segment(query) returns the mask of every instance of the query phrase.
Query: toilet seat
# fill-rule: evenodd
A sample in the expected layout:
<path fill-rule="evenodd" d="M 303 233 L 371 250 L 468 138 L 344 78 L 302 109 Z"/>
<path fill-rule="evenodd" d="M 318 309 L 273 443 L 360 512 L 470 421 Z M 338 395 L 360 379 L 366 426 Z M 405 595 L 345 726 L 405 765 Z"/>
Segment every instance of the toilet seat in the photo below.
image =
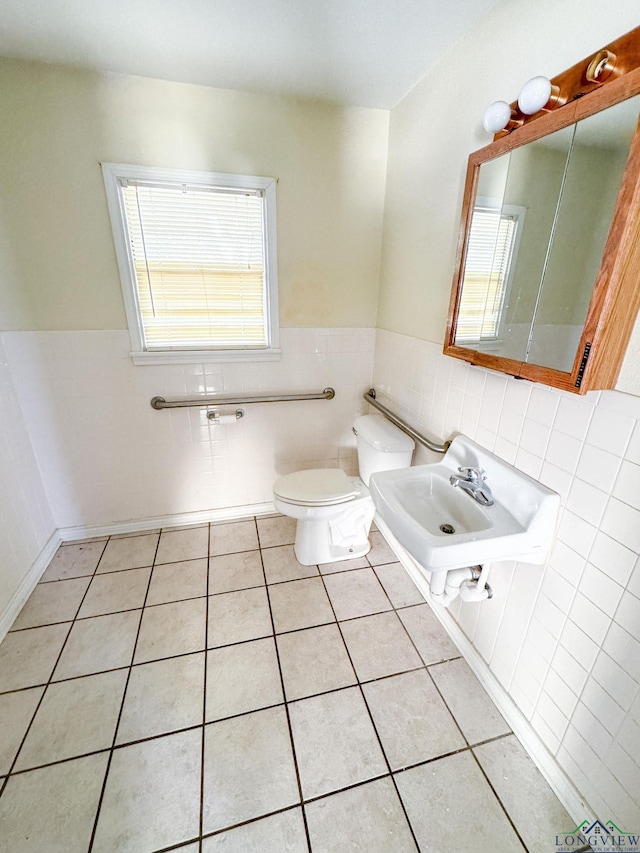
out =
<path fill-rule="evenodd" d="M 348 477 L 342 469 L 338 468 L 330 469 L 312 469 L 295 472 L 279 478 L 274 485 L 274 494 L 282 501 L 293 505 L 328 506 L 347 502 L 362 494 L 353 479 Z"/>

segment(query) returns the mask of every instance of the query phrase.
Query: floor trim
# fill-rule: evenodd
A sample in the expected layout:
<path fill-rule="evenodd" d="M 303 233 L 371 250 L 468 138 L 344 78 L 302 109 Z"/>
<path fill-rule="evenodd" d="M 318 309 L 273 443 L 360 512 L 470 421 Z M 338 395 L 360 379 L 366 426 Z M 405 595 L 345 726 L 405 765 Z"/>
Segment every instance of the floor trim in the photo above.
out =
<path fill-rule="evenodd" d="M 578 824 L 585 820 L 594 821 L 597 816 L 562 769 L 527 719 L 495 676 L 486 662 L 461 629 L 447 608 L 432 602 L 430 598 L 428 574 L 423 571 L 393 535 L 382 519 L 376 514 L 375 521 L 378 528 L 422 594 L 436 617 L 459 649 L 469 666 L 495 703 L 516 736 L 566 810 Z"/>
<path fill-rule="evenodd" d="M 38 556 L 14 593 L 5 609 L 0 616 L 0 643 L 4 639 L 22 608 L 38 583 L 44 572 L 53 558 L 61 542 L 59 531 L 55 530 L 41 550 Z"/>
<path fill-rule="evenodd" d="M 276 514 L 273 503 L 260 503 L 227 508 L 206 510 L 160 516 L 129 521 L 116 522 L 100 525 L 85 525 L 59 528 L 58 533 L 63 542 L 71 542 L 84 539 L 121 534 L 142 532 L 157 528 L 186 526 L 214 522 L 232 521 L 255 516 Z"/>

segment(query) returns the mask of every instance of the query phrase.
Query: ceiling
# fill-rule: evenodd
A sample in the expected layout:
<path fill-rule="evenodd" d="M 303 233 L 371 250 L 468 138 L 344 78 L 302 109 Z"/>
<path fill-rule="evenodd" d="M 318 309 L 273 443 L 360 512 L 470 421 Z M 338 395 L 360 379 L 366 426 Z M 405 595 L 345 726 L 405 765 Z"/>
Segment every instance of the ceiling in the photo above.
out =
<path fill-rule="evenodd" d="M 225 88 L 326 99 L 338 103 L 390 109 L 413 87 L 428 68 L 477 20 L 496 4 L 497 0 L 277 0 L 3 0 L 0 21 L 0 55 L 9 56 Z"/>

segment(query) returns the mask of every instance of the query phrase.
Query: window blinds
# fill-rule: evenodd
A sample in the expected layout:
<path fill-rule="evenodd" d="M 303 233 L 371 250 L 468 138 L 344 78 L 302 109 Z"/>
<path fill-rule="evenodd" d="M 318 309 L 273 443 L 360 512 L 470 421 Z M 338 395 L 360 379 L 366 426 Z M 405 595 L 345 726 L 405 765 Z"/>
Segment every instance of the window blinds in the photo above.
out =
<path fill-rule="evenodd" d="M 267 348 L 267 302 L 265 265 L 264 200 L 260 191 L 158 184 L 123 180 L 121 184 L 134 268 L 145 350 Z"/>
<path fill-rule="evenodd" d="M 473 212 L 464 271 L 464 281 L 457 323 L 456 340 L 474 341 L 495 339 L 498 335 L 508 276 L 513 250 L 517 224 L 517 216 L 503 213 L 497 209 L 476 207 Z"/>

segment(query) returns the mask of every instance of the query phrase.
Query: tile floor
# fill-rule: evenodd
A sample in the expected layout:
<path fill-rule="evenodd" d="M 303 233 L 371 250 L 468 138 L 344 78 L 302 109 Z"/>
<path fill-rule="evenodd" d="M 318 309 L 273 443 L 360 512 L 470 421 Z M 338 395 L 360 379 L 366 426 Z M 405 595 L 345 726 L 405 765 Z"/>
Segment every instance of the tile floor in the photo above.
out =
<path fill-rule="evenodd" d="M 15 853 L 159 851 L 250 853 L 456 851 L 547 851 L 556 833 L 574 826 L 378 532 L 367 558 L 318 567 L 301 567 L 292 555 L 293 523 L 285 517 L 270 517 L 62 545 L 0 648 L 0 849 Z"/>

